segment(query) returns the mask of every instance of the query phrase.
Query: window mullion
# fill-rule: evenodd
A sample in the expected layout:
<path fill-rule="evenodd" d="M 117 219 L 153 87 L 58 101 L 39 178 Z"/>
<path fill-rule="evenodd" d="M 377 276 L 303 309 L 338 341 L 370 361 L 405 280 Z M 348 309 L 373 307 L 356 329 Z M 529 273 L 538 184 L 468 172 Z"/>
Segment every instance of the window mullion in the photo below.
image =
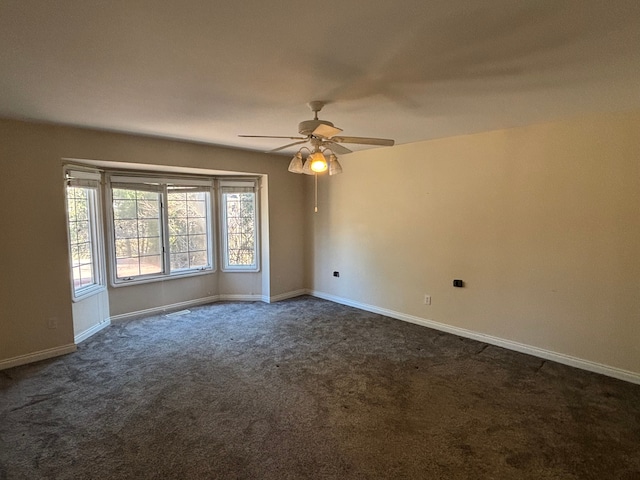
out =
<path fill-rule="evenodd" d="M 163 272 L 166 276 L 171 274 L 170 249 L 170 234 L 168 212 L 168 188 L 167 184 L 163 184 L 161 194 L 161 214 L 162 216 L 161 233 L 163 253 Z"/>
<path fill-rule="evenodd" d="M 213 266 L 218 264 L 220 256 L 219 251 L 220 249 L 216 240 L 220 232 L 220 212 L 218 208 L 218 199 L 216 186 L 214 186 L 209 191 L 209 210 L 207 213 L 207 217 L 209 221 L 209 229 L 208 233 L 209 247 L 209 265 Z"/>
<path fill-rule="evenodd" d="M 88 200 L 92 217 L 93 217 L 90 222 L 91 236 L 91 242 L 90 246 L 92 251 L 92 265 L 94 277 L 97 284 L 102 284 L 103 282 L 100 264 L 100 257 L 98 249 L 98 244 L 99 238 L 97 215 L 98 210 L 97 205 L 97 190 L 93 188 L 88 192 L 90 192 Z"/>

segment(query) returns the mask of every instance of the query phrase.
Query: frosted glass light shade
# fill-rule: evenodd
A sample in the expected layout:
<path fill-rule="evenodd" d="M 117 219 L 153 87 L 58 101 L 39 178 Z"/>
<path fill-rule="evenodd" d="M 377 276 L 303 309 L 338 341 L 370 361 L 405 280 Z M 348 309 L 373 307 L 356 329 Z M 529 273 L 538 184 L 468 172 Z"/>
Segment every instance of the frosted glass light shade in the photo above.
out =
<path fill-rule="evenodd" d="M 311 160 L 309 155 L 304 163 L 302 173 L 308 175 L 314 175 L 315 173 L 311 168 Z"/>
<path fill-rule="evenodd" d="M 288 170 L 289 172 L 296 173 L 298 174 L 303 173 L 303 167 L 302 156 L 301 152 L 297 152 L 292 159 L 289 165 Z"/>
<path fill-rule="evenodd" d="M 322 153 L 318 151 L 313 153 L 309 156 L 311 163 L 310 167 L 312 171 L 318 173 L 326 171 L 328 167 L 326 159 Z"/>
<path fill-rule="evenodd" d="M 329 171 L 329 175 L 336 175 L 342 173 L 343 171 L 342 167 L 337 158 L 334 154 L 331 154 L 329 158 L 329 165 L 328 167 Z"/>

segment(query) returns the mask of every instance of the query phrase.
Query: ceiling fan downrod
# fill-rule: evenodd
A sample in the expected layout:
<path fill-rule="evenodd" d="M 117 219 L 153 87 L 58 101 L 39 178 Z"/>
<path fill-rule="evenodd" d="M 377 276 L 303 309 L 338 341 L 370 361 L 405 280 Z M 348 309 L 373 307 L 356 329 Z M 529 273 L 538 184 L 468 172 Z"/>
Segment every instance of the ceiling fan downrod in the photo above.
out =
<path fill-rule="evenodd" d="M 318 112 L 321 111 L 326 102 L 322 101 L 312 101 L 308 103 L 309 107 L 314 114 L 314 120 L 318 120 Z"/>

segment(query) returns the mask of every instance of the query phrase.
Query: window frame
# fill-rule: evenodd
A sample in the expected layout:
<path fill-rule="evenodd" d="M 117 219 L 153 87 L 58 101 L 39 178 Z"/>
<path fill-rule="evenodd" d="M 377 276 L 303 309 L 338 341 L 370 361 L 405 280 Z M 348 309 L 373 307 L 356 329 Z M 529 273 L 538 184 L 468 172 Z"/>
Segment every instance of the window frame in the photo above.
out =
<path fill-rule="evenodd" d="M 104 237 L 102 228 L 103 224 L 101 194 L 101 172 L 81 170 L 71 167 L 65 167 L 63 172 L 65 181 L 64 193 L 65 199 L 65 211 L 69 268 L 69 275 L 73 302 L 77 302 L 92 296 L 105 290 L 106 286 L 105 262 L 103 241 Z M 90 193 L 88 197 L 88 216 L 92 259 L 93 283 L 84 287 L 76 288 L 73 271 L 74 269 L 72 247 L 71 225 L 69 215 L 69 198 L 68 191 L 70 187 L 87 189 Z"/>
<path fill-rule="evenodd" d="M 148 174 L 138 176 L 129 172 L 110 172 L 107 176 L 107 226 L 109 238 L 108 244 L 109 248 L 110 284 L 115 287 L 161 281 L 171 279 L 210 274 L 216 271 L 215 206 L 214 184 L 212 178 L 198 178 L 178 176 L 156 176 Z M 143 274 L 122 278 L 118 278 L 116 247 L 113 189 L 118 187 L 144 191 L 157 190 L 160 198 L 160 210 L 159 214 L 161 251 L 161 269 L 160 273 Z M 205 204 L 206 212 L 207 259 L 209 264 L 205 267 L 171 270 L 171 260 L 169 218 L 168 208 L 170 187 L 194 187 L 194 191 L 201 191 L 208 194 L 208 200 Z"/>
<path fill-rule="evenodd" d="M 229 179 L 218 179 L 219 228 L 220 242 L 221 271 L 226 272 L 259 272 L 261 268 L 260 249 L 260 212 L 259 189 L 259 179 L 251 178 L 249 179 L 245 178 L 239 179 L 229 178 Z M 254 197 L 254 263 L 251 265 L 230 265 L 228 253 L 226 203 L 224 198 L 225 192 L 233 193 L 233 189 L 240 193 L 252 193 Z M 251 192 L 246 190 L 251 189 Z"/>
<path fill-rule="evenodd" d="M 169 208 L 169 195 L 172 193 L 179 193 L 181 189 L 186 193 L 208 193 L 208 202 L 205 202 L 206 208 L 205 214 L 206 224 L 205 232 L 207 241 L 207 253 L 208 267 L 176 269 L 172 275 L 175 276 L 201 271 L 215 271 L 216 263 L 215 259 L 216 255 L 215 226 L 215 191 L 213 181 L 211 184 L 205 188 L 203 187 L 186 185 L 182 183 L 168 185 L 165 187 L 167 191 L 167 207 L 165 210 L 167 231 L 166 240 L 168 249 L 166 247 L 168 265 L 171 266 L 171 257 L 170 240 L 171 240 Z M 171 192 L 171 187 L 175 187 L 176 192 Z M 190 191 L 189 187 L 193 187 Z"/>

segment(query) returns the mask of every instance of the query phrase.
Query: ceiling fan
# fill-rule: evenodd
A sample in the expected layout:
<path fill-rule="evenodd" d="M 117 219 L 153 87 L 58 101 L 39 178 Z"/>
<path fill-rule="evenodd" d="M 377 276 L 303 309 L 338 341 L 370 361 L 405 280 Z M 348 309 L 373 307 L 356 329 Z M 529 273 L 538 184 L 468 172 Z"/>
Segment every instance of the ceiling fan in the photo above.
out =
<path fill-rule="evenodd" d="M 273 153 L 297 145 L 308 143 L 312 148 L 302 147 L 294 156 L 288 170 L 295 173 L 313 174 L 322 172 L 328 169 L 330 175 L 341 173 L 343 169 L 338 162 L 335 153 L 344 154 L 353 152 L 342 143 L 381 146 L 393 146 L 395 142 L 390 139 L 345 136 L 339 135 L 342 130 L 329 121 L 318 119 L 318 113 L 326 103 L 322 101 L 311 101 L 308 105 L 314 115 L 313 119 L 300 122 L 298 126 L 299 137 L 287 136 L 245 135 L 239 135 L 239 137 L 254 138 L 277 138 L 288 139 L 296 141 L 271 150 L 267 153 Z M 306 162 L 302 162 L 302 150 L 308 150 L 309 152 Z M 328 163 L 324 154 L 325 150 L 331 152 Z"/>

